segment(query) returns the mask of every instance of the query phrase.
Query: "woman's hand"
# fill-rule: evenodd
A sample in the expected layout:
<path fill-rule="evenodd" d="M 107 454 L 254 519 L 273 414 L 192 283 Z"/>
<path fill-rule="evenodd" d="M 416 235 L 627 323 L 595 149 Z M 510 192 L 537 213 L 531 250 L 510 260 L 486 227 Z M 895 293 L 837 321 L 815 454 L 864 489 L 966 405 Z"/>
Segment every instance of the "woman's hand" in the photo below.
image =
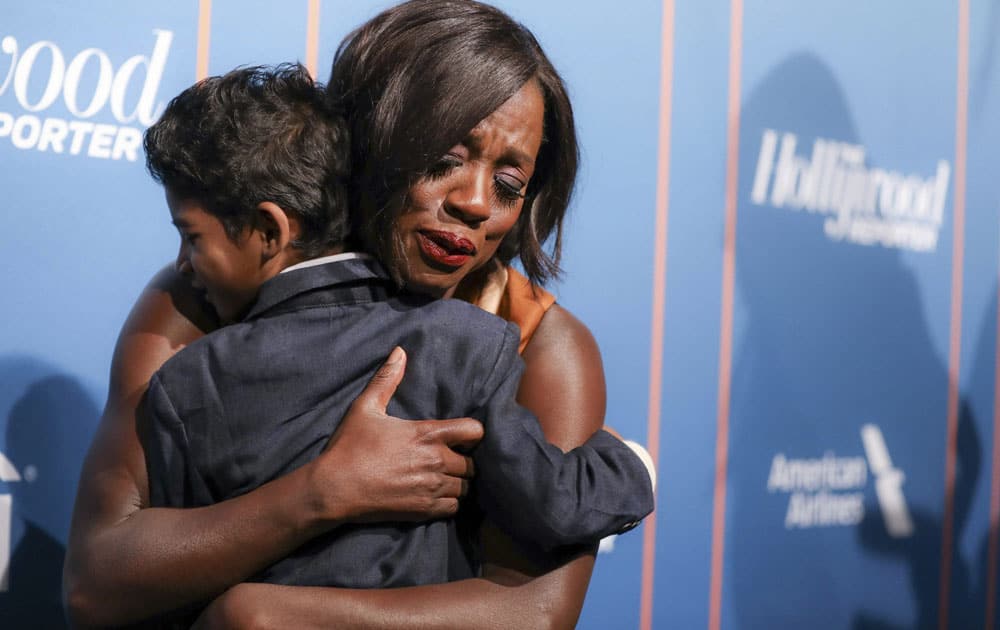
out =
<path fill-rule="evenodd" d="M 397 347 L 351 406 L 322 455 L 310 465 L 314 504 L 332 522 L 371 522 L 395 520 L 426 520 L 454 515 L 458 509 L 458 499 L 466 494 L 473 471 L 472 459 L 458 453 L 453 448 L 472 448 L 483 436 L 482 424 L 472 419 L 405 421 L 386 415 L 386 408 L 403 376 L 406 363 L 405 351 Z"/>

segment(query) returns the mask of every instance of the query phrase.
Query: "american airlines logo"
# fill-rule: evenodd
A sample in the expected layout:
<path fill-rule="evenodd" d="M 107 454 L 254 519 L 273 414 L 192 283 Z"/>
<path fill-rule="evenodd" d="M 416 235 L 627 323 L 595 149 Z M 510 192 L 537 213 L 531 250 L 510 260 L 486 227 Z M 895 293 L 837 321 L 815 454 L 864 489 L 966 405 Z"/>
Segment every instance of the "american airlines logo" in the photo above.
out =
<path fill-rule="evenodd" d="M 19 111 L 0 111 L 0 140 L 6 139 L 15 149 L 85 156 L 94 158 L 135 161 L 141 156 L 142 130 L 155 122 L 166 105 L 156 98 L 173 37 L 172 31 L 155 29 L 152 51 L 149 55 L 134 55 L 116 66 L 106 52 L 98 48 L 87 48 L 69 57 L 55 42 L 42 40 L 23 47 L 14 36 L 8 35 L 0 39 L 0 97 L 11 95 Z M 73 118 L 50 117 L 43 114 L 60 100 Z M 92 121 L 100 114 L 104 114 L 105 122 Z M 108 113 L 116 124 L 107 124 Z"/>
<path fill-rule="evenodd" d="M 0 592 L 6 592 L 9 588 L 9 573 L 11 554 L 11 533 L 12 499 L 11 494 L 0 494 Z M 5 455 L 0 452 L 0 482 L 21 482 L 21 475 Z"/>
<path fill-rule="evenodd" d="M 933 252 L 937 247 L 939 232 L 943 222 L 951 168 L 947 161 L 941 159 L 924 174 L 910 174 L 867 166 L 865 146 L 816 137 L 809 156 L 799 154 L 797 134 L 764 129 L 750 196 L 753 204 L 823 215 L 823 232 L 831 241 L 845 241 L 861 245 L 877 245 L 920 252 Z"/>
<path fill-rule="evenodd" d="M 893 466 L 880 428 L 872 423 L 861 427 L 861 440 L 866 456 L 839 457 L 830 450 L 817 458 L 787 458 L 783 452 L 773 456 L 767 484 L 770 493 L 786 493 L 790 496 L 784 522 L 785 529 L 809 529 L 821 527 L 852 526 L 861 523 L 865 515 L 864 492 L 870 472 L 875 482 L 875 494 L 889 535 L 895 538 L 904 538 L 913 534 L 914 528 L 902 490 L 904 474 Z"/>
<path fill-rule="evenodd" d="M 908 537 L 913 534 L 914 526 L 902 490 L 902 485 L 905 478 L 902 472 L 893 467 L 881 430 L 875 425 L 869 424 L 862 427 L 861 434 L 870 469 L 875 478 L 875 486 L 876 496 L 882 512 L 886 527 L 890 535 L 897 538 Z"/>

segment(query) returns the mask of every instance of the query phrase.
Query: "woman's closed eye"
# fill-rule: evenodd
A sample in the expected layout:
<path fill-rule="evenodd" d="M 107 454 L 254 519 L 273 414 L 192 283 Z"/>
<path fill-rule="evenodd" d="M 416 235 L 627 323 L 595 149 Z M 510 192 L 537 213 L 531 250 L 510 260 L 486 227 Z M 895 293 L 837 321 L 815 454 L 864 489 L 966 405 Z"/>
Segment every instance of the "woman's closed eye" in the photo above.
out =
<path fill-rule="evenodd" d="M 512 205 L 526 196 L 523 190 L 526 184 L 519 179 L 507 173 L 499 173 L 494 175 L 494 191 L 498 202 L 504 205 Z"/>
<path fill-rule="evenodd" d="M 526 183 L 519 178 L 508 172 L 500 172 L 493 175 L 493 192 L 496 202 L 501 205 L 507 207 L 514 205 L 519 199 L 524 199 Z M 450 153 L 443 156 L 427 169 L 424 176 L 431 180 L 437 180 L 447 176 L 455 170 L 463 166 L 465 162 L 460 156 Z"/>
<path fill-rule="evenodd" d="M 441 158 L 427 169 L 425 176 L 431 180 L 435 180 L 445 176 L 456 168 L 462 165 L 462 159 L 457 156 L 449 154 Z"/>

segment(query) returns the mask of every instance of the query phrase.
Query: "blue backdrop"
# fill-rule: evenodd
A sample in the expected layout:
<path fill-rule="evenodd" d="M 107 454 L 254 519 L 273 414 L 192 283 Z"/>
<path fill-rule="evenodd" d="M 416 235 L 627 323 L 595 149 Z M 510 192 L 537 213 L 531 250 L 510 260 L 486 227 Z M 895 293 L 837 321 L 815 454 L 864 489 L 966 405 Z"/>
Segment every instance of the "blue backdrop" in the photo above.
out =
<path fill-rule="evenodd" d="M 565 279 L 553 288 L 561 302 L 590 326 L 601 346 L 609 389 L 608 421 L 629 437 L 653 441 L 661 479 L 656 521 L 603 545 L 580 628 L 998 628 L 995 543 L 1000 507 L 1000 456 L 997 445 L 997 272 L 1000 262 L 1000 4 L 988 1 L 634 0 L 626 5 L 506 0 L 497 3 L 533 30 L 568 83 L 578 116 L 584 163 L 566 240 Z M 99 419 L 115 337 L 133 301 L 151 275 L 174 255 L 177 242 L 159 187 L 145 175 L 139 138 L 169 99 L 206 71 L 217 75 L 238 65 L 303 60 L 324 80 L 339 39 L 389 2 L 333 0 L 195 0 L 131 4 L 97 1 L 9 3 L 0 10 L 0 184 L 6 195 L 0 244 L 5 259 L 0 365 L 0 627 L 22 624 L 17 612 L 25 602 L 51 601 L 52 617 L 32 625 L 59 624 L 59 574 L 80 462 Z"/>

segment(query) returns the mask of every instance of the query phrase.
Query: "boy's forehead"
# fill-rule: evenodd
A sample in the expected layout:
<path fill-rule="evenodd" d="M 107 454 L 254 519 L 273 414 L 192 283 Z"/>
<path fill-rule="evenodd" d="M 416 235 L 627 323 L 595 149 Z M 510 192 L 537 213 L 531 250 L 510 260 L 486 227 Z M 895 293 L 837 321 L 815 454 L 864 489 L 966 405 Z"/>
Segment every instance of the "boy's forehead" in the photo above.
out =
<path fill-rule="evenodd" d="M 197 215 L 206 214 L 202 205 L 198 200 L 188 197 L 180 195 L 168 188 L 165 191 L 166 202 L 172 218 L 172 222 L 176 225 L 189 224 L 192 219 L 196 219 Z"/>
<path fill-rule="evenodd" d="M 172 212 L 172 219 L 171 223 L 177 227 L 182 228 L 191 227 L 191 222 L 187 219 L 185 215 L 179 215 Z"/>

